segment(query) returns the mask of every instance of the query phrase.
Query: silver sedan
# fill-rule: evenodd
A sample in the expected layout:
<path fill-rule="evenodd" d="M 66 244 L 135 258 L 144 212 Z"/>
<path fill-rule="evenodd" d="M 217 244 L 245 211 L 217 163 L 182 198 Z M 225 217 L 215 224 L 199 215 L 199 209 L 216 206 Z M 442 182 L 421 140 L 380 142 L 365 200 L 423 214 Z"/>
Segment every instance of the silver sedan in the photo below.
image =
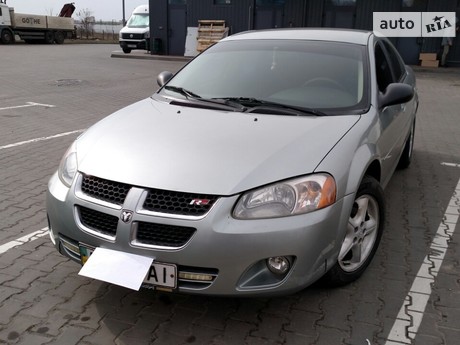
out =
<path fill-rule="evenodd" d="M 162 72 L 157 79 L 161 88 L 150 97 L 113 114 L 92 126 L 71 145 L 49 183 L 47 195 L 47 210 L 51 240 L 59 252 L 89 268 L 100 269 L 95 278 L 123 285 L 129 280 L 138 281 L 138 287 L 197 294 L 247 296 L 286 294 L 300 290 L 321 278 L 330 285 L 341 285 L 356 280 L 370 263 L 377 249 L 384 227 L 385 206 L 383 190 L 397 167 L 406 169 L 411 161 L 418 99 L 413 71 L 405 65 L 390 41 L 371 32 L 327 29 L 285 29 L 248 32 L 230 36 L 206 50 L 176 74 Z M 130 265 L 134 257 L 146 260 L 140 268 Z"/>

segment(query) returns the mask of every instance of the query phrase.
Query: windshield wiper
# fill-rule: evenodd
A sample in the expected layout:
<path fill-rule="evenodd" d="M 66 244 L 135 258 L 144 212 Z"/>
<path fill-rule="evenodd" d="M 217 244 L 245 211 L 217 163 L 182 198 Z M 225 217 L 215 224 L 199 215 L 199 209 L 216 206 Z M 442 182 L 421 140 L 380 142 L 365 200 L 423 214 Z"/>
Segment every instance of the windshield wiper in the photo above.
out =
<path fill-rule="evenodd" d="M 191 99 L 207 103 L 216 104 L 222 106 L 230 107 L 237 110 L 241 111 L 245 111 L 247 107 L 245 107 L 238 102 L 234 102 L 230 100 L 211 99 L 203 98 L 199 95 L 193 92 L 182 87 L 165 85 L 164 89 L 171 91 L 176 92 L 184 96 L 188 99 Z"/>
<path fill-rule="evenodd" d="M 246 97 L 223 97 L 225 98 L 218 98 L 224 100 L 231 102 L 236 102 L 246 107 L 251 107 L 245 112 L 250 113 L 263 111 L 264 109 L 271 110 L 276 109 L 277 111 L 281 109 L 290 114 L 299 116 L 303 116 L 307 114 L 311 115 L 322 116 L 328 116 L 327 114 L 317 109 L 304 107 L 300 107 L 274 102 L 254 98 Z"/>
<path fill-rule="evenodd" d="M 167 86 L 163 87 L 167 90 L 175 92 L 180 94 L 186 97 L 186 98 L 201 99 L 201 96 L 198 95 L 194 93 L 193 92 L 181 87 L 165 85 Z"/>

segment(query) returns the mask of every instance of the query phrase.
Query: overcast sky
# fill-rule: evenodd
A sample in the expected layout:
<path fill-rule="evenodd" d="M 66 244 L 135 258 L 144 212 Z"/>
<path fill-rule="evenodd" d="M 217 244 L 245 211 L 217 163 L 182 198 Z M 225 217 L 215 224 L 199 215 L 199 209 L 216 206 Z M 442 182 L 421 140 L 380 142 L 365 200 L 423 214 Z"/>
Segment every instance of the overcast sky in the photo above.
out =
<path fill-rule="evenodd" d="M 76 9 L 73 16 L 74 19 L 78 19 L 77 12 L 83 10 L 89 10 L 95 18 L 97 20 L 122 20 L 122 0 L 49 0 L 7 0 L 7 5 L 14 8 L 16 13 L 47 14 L 58 15 L 63 5 L 70 2 L 74 2 Z M 127 20 L 134 8 L 139 5 L 148 4 L 149 0 L 125 0 L 125 15 Z"/>

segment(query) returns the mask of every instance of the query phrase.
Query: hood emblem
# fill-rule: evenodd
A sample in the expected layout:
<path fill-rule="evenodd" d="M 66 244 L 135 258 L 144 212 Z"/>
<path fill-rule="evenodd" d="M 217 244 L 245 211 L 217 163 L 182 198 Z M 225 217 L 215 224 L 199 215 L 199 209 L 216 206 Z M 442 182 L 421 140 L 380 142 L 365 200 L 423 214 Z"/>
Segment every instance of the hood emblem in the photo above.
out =
<path fill-rule="evenodd" d="M 133 212 L 128 210 L 123 210 L 121 214 L 120 218 L 124 223 L 128 223 L 132 220 L 133 216 Z"/>
<path fill-rule="evenodd" d="M 133 38 L 133 34 L 130 34 L 130 38 Z"/>

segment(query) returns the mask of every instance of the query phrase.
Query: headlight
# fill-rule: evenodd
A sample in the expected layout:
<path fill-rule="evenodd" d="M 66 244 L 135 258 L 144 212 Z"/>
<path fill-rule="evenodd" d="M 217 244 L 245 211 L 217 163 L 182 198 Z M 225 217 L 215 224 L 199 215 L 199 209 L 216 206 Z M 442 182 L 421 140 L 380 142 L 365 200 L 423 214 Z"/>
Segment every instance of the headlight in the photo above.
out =
<path fill-rule="evenodd" d="M 148 32 L 144 33 L 144 38 L 146 39 L 150 38 L 150 31 L 146 31 Z"/>
<path fill-rule="evenodd" d="M 336 184 L 334 178 L 328 174 L 321 173 L 285 181 L 270 185 L 254 190 L 245 193 L 238 201 L 233 212 L 233 216 L 238 219 L 253 219 L 282 217 L 310 212 L 326 207 L 332 204 L 336 201 Z"/>
<path fill-rule="evenodd" d="M 77 165 L 77 161 L 76 146 L 74 142 L 69 148 L 63 157 L 60 163 L 58 171 L 58 175 L 61 181 L 68 187 L 70 187 L 78 169 Z"/>

